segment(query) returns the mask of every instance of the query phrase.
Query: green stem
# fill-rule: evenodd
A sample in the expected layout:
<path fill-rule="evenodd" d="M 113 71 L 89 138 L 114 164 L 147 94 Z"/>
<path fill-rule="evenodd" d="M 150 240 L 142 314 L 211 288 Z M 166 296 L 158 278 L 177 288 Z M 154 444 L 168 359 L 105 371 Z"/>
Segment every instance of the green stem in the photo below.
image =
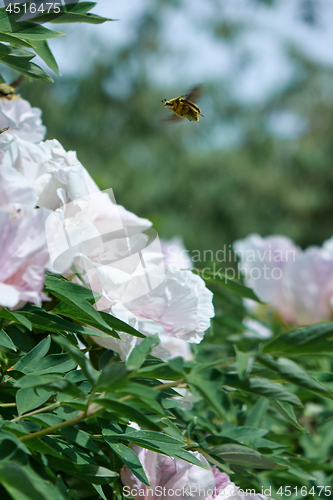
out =
<path fill-rule="evenodd" d="M 27 417 L 31 416 L 47 411 L 51 410 L 60 406 L 61 403 L 59 403 L 57 402 L 42 408 L 32 411 L 28 413 L 25 413 L 11 420 L 11 422 L 16 422 Z"/>
<path fill-rule="evenodd" d="M 179 386 L 179 385 L 184 383 L 186 379 L 182 378 L 175 381 L 170 382 L 158 385 L 153 387 L 153 389 L 158 390 L 163 390 L 164 388 L 175 387 Z"/>
<path fill-rule="evenodd" d="M 87 285 L 83 277 L 80 272 L 79 272 L 75 263 L 73 263 L 71 270 L 72 270 L 75 276 L 77 276 L 82 283 L 83 285 L 87 287 Z"/>
<path fill-rule="evenodd" d="M 0 407 L 16 407 L 16 403 L 2 403 L 4 404 L 0 404 Z"/>
<path fill-rule="evenodd" d="M 23 442 L 29 440 L 42 437 L 43 436 L 54 432 L 72 425 L 74 425 L 103 411 L 106 408 L 93 404 L 88 410 L 84 412 L 80 412 L 78 416 L 68 420 L 52 426 L 43 429 L 39 431 L 35 432 L 22 436 L 18 439 Z"/>
<path fill-rule="evenodd" d="M 98 406 L 93 402 L 84 412 L 80 412 L 77 416 L 71 419 L 62 422 L 53 426 L 48 427 L 36 432 L 31 433 L 20 437 L 19 440 L 21 441 L 25 441 L 41 437 L 52 433 L 61 429 L 78 423 L 99 413 L 105 409 L 104 407 Z M 55 407 L 59 405 L 59 403 L 56 403 L 43 408 L 20 416 L 11 421 L 14 422 L 26 417 L 42 412 Z M 185 381 L 182 377 L 181 379 L 167 383 L 159 385 L 154 387 L 155 390 L 164 389 L 162 388 L 177 386 Z M 128 395 L 120 398 L 121 401 L 125 401 L 132 398 L 132 395 Z M 103 397 L 104 393 L 98 397 Z"/>

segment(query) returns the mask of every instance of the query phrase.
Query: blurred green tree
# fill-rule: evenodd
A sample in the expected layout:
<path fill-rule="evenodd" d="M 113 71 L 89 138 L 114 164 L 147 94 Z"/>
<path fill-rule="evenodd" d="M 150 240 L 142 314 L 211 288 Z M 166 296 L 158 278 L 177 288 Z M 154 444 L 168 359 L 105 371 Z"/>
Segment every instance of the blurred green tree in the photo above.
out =
<path fill-rule="evenodd" d="M 167 114 L 160 99 L 173 97 L 187 90 L 183 88 L 161 89 L 152 83 L 150 61 L 156 61 L 166 50 L 160 37 L 163 21 L 163 9 L 178 3 L 165 1 L 145 12 L 137 22 L 130 45 L 114 48 L 111 58 L 103 53 L 86 76 L 56 78 L 55 86 L 36 83 L 22 86 L 22 95 L 43 109 L 44 122 L 48 128 L 48 138 L 57 137 L 67 149 L 76 149 L 80 160 L 95 178 L 101 188 L 113 188 L 117 202 L 141 216 L 150 218 L 163 239 L 182 234 L 188 249 L 218 249 L 252 232 L 264 235 L 277 233 L 289 236 L 302 246 L 321 243 L 332 235 L 333 200 L 332 140 L 333 106 L 332 69 L 310 61 L 294 49 L 286 48 L 294 63 L 295 77 L 290 84 L 260 104 L 243 104 L 234 98 L 226 81 L 210 81 L 205 84 L 202 105 L 204 115 L 199 124 L 185 122 L 172 126 L 162 123 Z M 217 20 L 212 29 L 216 40 L 232 40 L 243 32 L 241 24 Z"/>

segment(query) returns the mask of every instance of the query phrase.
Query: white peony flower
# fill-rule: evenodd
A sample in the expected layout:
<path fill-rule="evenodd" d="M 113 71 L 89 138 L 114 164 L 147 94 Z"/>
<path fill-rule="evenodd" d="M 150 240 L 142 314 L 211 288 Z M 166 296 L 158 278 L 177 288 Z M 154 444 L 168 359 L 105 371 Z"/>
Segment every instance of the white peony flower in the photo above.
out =
<path fill-rule="evenodd" d="M 10 99 L 4 97 L 0 98 L 0 128 L 10 127 L 7 131 L 0 135 L 0 161 L 5 150 L 16 137 L 34 143 L 38 143 L 44 139 L 46 132 L 46 128 L 42 125 L 41 114 L 42 113 L 40 109 L 31 107 L 29 102 L 17 96 Z"/>
<path fill-rule="evenodd" d="M 22 215 L 27 211 L 32 210 L 36 205 L 36 196 L 34 191 L 24 176 L 11 167 L 0 166 L 0 207 L 10 213 L 13 217 Z"/>
<path fill-rule="evenodd" d="M 182 238 L 178 237 L 175 237 L 170 240 L 165 240 L 161 241 L 162 247 L 162 251 L 164 256 L 165 264 L 176 269 L 193 269 L 193 263 L 189 255 L 189 253 L 186 249 L 183 242 Z"/>
<path fill-rule="evenodd" d="M 47 141 L 36 144 L 17 138 L 9 146 L 3 158 L 2 164 L 14 168 L 25 176 L 36 192 L 38 205 L 53 210 L 61 207 L 65 204 L 88 195 L 92 191 L 98 191 L 98 188 L 78 159 L 74 151 L 66 152 L 60 143 L 56 140 Z"/>
<path fill-rule="evenodd" d="M 117 301 L 112 301 L 111 297 L 106 298 L 105 291 L 99 289 L 100 293 L 105 294 L 102 300 L 104 308 L 109 300 L 109 312 L 146 335 L 159 334 L 160 344 L 152 350 L 153 355 L 165 360 L 171 357 L 181 356 L 186 360 L 192 359 L 192 354 L 188 343 L 198 343 L 202 340 L 204 333 L 210 326 L 210 320 L 214 315 L 214 309 L 212 303 L 212 293 L 206 288 L 202 279 L 188 271 L 181 271 L 165 267 L 165 277 L 162 283 L 150 292 L 132 301 L 126 301 L 126 294 L 119 297 Z M 119 353 L 121 359 L 125 360 L 133 349 L 142 340 L 120 332 L 121 341 L 113 338 L 95 338 L 96 342 L 103 346 Z"/>

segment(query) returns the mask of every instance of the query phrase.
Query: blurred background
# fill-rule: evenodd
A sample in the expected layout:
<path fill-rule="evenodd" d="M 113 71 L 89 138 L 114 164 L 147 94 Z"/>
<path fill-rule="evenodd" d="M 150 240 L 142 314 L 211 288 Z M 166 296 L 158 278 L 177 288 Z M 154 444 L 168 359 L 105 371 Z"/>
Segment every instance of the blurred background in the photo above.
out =
<path fill-rule="evenodd" d="M 66 149 L 76 150 L 79 158 L 102 189 L 113 188 L 117 202 L 138 215 L 151 219 L 161 238 L 167 239 L 180 234 L 189 250 L 219 249 L 252 232 L 287 235 L 303 247 L 320 243 L 333 235 L 333 2 L 321 0 L 99 0 L 93 12 L 118 20 L 101 25 L 60 26 L 68 35 L 50 41 L 62 74 L 61 79 L 54 74 L 55 84 L 28 82 L 21 87 L 21 95 L 43 110 L 43 120 L 48 130 L 47 139 L 57 138 Z M 205 117 L 196 123 L 185 120 L 178 124 L 166 125 L 162 120 L 170 113 L 160 102 L 185 93 L 198 84 L 203 84 L 203 94 L 199 104 Z"/>

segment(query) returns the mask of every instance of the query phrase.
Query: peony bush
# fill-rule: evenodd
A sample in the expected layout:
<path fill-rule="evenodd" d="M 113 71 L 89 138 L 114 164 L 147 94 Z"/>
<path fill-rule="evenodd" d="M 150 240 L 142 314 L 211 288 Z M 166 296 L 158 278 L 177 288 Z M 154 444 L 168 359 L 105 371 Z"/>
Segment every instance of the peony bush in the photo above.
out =
<path fill-rule="evenodd" d="M 0 391 L 0 498 L 6 500 L 140 499 L 190 497 L 195 500 L 232 499 L 275 499 L 292 494 L 318 498 L 331 496 L 332 464 L 329 452 L 332 429 L 332 369 L 333 241 L 303 251 L 286 237 L 252 235 L 233 244 L 245 284 L 213 269 L 194 269 L 180 237 L 161 242 L 150 221 L 117 204 L 113 190 L 101 191 L 73 151 L 66 151 L 56 139 L 45 141 L 46 129 L 41 120 L 41 111 L 14 93 L 0 97 L 0 128 L 7 129 L 0 134 L 0 349 L 1 378 Z M 87 6 L 70 7 L 72 16 L 87 16 Z M 48 79 L 32 65 L 25 72 Z"/>

